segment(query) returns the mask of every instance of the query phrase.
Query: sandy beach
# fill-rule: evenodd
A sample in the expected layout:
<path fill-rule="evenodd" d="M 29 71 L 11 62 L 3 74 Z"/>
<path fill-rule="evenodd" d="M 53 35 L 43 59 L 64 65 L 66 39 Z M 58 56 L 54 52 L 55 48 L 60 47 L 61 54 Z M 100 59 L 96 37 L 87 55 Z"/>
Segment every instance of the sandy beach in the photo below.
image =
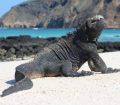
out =
<path fill-rule="evenodd" d="M 0 105 L 120 105 L 120 72 L 118 73 L 107 74 L 95 73 L 95 74 L 91 76 L 79 77 L 69 78 L 71 77 L 49 77 L 36 79 L 32 80 L 34 85 L 32 89 L 12 94 L 8 96 L 1 98 L 0 96 Z M 22 61 L 0 62 L 0 93 L 5 89 L 14 84 L 15 83 L 14 79 L 15 67 L 21 64 L 30 61 L 28 60 L 24 60 Z M 116 68 L 120 68 L 120 52 L 112 52 L 108 53 L 101 53 L 100 55 L 103 59 L 108 67 Z M 90 70 L 87 64 L 88 63 L 85 63 L 80 70 L 85 70 L 89 71 Z"/>

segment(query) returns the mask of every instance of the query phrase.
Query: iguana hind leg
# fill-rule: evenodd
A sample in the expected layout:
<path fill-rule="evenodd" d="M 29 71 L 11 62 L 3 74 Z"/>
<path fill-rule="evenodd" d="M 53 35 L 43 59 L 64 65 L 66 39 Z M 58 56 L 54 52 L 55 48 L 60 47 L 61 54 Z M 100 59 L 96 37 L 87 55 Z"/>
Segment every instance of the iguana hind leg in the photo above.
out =
<path fill-rule="evenodd" d="M 41 71 L 37 69 L 38 67 L 37 66 L 39 65 L 35 65 L 35 64 L 31 62 L 31 63 L 22 64 L 22 65 L 16 67 L 15 77 L 16 83 L 12 86 L 11 86 L 7 89 L 4 90 L 1 96 L 2 97 L 13 93 L 16 92 L 29 89 L 32 88 L 33 84 L 31 80 L 30 79 L 36 78 L 44 76 L 43 70 L 40 70 L 43 72 L 39 72 Z"/>
<path fill-rule="evenodd" d="M 3 97 L 11 94 L 19 91 L 26 90 L 32 88 L 33 84 L 31 80 L 29 78 L 25 78 L 20 81 L 15 83 L 15 85 L 11 86 L 7 89 L 5 89 L 2 93 L 1 97 Z"/>
<path fill-rule="evenodd" d="M 15 74 L 15 78 L 16 82 L 17 82 L 23 79 L 24 77 L 25 79 L 25 75 L 19 71 L 16 70 Z"/>

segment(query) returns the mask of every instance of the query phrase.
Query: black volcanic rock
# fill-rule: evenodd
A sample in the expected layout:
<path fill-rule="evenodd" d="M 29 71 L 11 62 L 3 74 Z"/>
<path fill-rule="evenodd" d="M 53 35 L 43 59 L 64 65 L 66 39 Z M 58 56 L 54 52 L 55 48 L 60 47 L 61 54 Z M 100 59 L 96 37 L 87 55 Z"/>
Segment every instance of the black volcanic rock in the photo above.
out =
<path fill-rule="evenodd" d="M 16 36 L 4 38 L 3 37 L 0 41 L 0 61 L 7 60 L 14 60 L 19 58 L 22 59 L 27 56 L 28 57 L 35 55 L 41 51 L 44 47 L 54 43 L 61 39 L 61 38 L 65 38 L 64 39 L 71 37 L 69 36 L 73 34 L 69 34 L 68 33 L 69 37 L 65 36 L 64 36 L 60 38 L 54 38 L 56 37 L 49 38 L 43 39 L 45 38 L 33 38 L 27 35 L 23 36 Z M 99 52 L 106 52 L 113 51 L 117 51 L 119 50 L 120 52 L 120 42 L 100 42 L 102 43 L 98 43 L 98 48 Z"/>
<path fill-rule="evenodd" d="M 111 28 L 120 28 L 120 24 L 119 20 L 120 16 L 120 4 L 119 0 L 29 0 L 27 1 L 22 3 L 11 8 L 12 9 L 3 16 L 2 17 L 0 22 L 0 26 L 15 27 L 47 27 L 51 28 L 76 27 L 81 23 L 88 17 L 95 14 L 99 14 L 103 15 L 107 19 L 108 27 Z"/>
<path fill-rule="evenodd" d="M 45 38 L 47 39 L 41 38 L 33 38 L 27 35 L 23 35 L 25 36 L 10 36 L 6 38 L 1 38 L 0 43 L 0 61 L 3 60 L 1 61 L 6 60 L 14 60 L 18 58 L 24 58 L 25 56 L 29 56 L 34 55 L 39 52 L 44 48 L 42 47 L 48 46 L 48 45 L 53 43 L 57 41 L 58 38 Z"/>
<path fill-rule="evenodd" d="M 98 44 L 98 49 L 102 49 L 104 53 L 105 52 L 116 51 L 120 51 L 120 42 L 102 42 Z"/>

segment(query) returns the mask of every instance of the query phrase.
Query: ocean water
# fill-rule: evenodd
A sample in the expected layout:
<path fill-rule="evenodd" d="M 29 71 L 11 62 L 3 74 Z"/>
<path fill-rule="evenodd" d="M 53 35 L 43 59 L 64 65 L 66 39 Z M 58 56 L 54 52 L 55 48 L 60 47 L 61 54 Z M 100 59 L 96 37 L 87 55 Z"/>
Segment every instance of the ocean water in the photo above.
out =
<path fill-rule="evenodd" d="M 103 30 L 103 31 L 100 36 L 98 41 L 103 42 L 120 42 L 120 29 L 107 29 Z"/>
<path fill-rule="evenodd" d="M 25 35 L 30 35 L 32 37 L 49 38 L 47 37 L 60 37 L 67 34 L 67 33 L 72 32 L 76 29 L 72 28 L 62 29 L 54 29 L 38 28 L 27 28 L 29 29 L 23 28 L 0 28 L 0 37 L 14 36 Z M 120 42 L 120 29 L 105 29 L 101 34 L 101 35 L 98 41 L 101 42 Z"/>

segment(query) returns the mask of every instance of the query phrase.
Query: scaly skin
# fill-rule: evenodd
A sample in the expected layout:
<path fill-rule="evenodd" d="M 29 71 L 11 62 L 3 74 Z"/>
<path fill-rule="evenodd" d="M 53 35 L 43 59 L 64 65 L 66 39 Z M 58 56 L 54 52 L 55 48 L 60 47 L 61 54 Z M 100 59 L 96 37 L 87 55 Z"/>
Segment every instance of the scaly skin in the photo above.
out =
<path fill-rule="evenodd" d="M 17 67 L 16 68 L 15 76 L 16 84 L 3 91 L 2 97 L 13 93 L 19 91 L 28 89 L 32 88 L 33 84 L 31 80 L 31 79 L 43 77 L 54 76 L 58 76 L 62 75 L 68 77 L 78 77 L 83 76 L 90 75 L 94 74 L 91 72 L 83 71 L 79 73 L 77 72 L 82 65 L 87 61 L 88 61 L 88 64 L 91 70 L 92 71 L 104 73 L 109 73 L 116 72 L 120 71 L 120 69 L 116 69 L 108 68 L 100 56 L 98 55 L 97 50 L 97 40 L 102 30 L 104 29 L 105 25 L 104 19 L 103 17 L 98 15 L 88 19 L 86 21 L 80 28 L 80 29 L 75 32 L 70 36 L 66 37 L 68 38 L 63 39 L 58 42 L 54 44 L 50 45 L 42 50 L 35 58 L 33 61 L 20 65 Z"/>

